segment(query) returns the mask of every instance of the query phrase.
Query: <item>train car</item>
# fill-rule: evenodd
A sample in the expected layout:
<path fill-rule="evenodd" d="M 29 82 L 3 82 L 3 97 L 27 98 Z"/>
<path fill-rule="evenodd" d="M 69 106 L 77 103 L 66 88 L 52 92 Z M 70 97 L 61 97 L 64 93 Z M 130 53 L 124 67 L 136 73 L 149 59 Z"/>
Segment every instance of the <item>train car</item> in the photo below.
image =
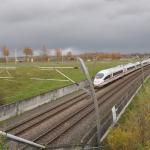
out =
<path fill-rule="evenodd" d="M 145 60 L 144 60 L 140 62 L 131 63 L 124 65 L 119 65 L 119 66 L 104 70 L 98 72 L 95 77 L 94 80 L 93 84 L 94 84 L 95 87 L 100 87 L 109 83 L 110 82 L 111 82 L 121 77 L 138 69 L 142 67 L 143 66 L 150 65 L 150 58 Z"/>
<path fill-rule="evenodd" d="M 94 81 L 94 86 L 96 87 L 100 87 L 110 82 L 111 82 L 119 77 L 124 73 L 124 69 L 123 66 L 118 66 L 116 67 L 104 70 L 101 71 L 96 74 Z"/>
<path fill-rule="evenodd" d="M 124 66 L 125 74 L 129 74 L 127 73 L 131 72 L 136 69 L 136 64 L 132 63 L 130 63 L 125 65 Z"/>
<path fill-rule="evenodd" d="M 136 62 L 135 64 L 134 62 L 136 69 L 141 68 L 141 63 L 140 62 Z"/>
<path fill-rule="evenodd" d="M 147 60 L 144 60 L 140 63 L 144 66 L 149 65 L 150 63 L 150 59 L 145 59 Z"/>

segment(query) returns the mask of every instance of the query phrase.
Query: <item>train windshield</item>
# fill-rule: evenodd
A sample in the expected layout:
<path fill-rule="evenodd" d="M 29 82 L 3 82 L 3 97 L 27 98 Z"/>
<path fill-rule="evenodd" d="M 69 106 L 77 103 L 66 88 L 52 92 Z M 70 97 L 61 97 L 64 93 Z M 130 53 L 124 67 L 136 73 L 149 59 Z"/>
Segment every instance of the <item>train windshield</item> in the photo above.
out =
<path fill-rule="evenodd" d="M 104 77 L 104 74 L 103 73 L 99 73 L 96 75 L 96 79 L 100 79 Z"/>

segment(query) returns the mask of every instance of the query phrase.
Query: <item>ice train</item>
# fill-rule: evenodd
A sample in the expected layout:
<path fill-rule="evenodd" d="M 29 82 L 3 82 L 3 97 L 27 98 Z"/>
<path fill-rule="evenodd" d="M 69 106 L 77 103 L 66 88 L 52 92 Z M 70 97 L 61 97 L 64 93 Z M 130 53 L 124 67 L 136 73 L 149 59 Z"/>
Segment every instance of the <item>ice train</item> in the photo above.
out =
<path fill-rule="evenodd" d="M 100 87 L 105 85 L 125 75 L 135 70 L 139 69 L 143 66 L 150 65 L 150 59 L 145 59 L 147 60 L 144 60 L 140 62 L 131 63 L 124 65 L 120 65 L 115 67 L 100 71 L 97 73 L 94 79 L 94 83 L 93 83 L 95 87 Z"/>

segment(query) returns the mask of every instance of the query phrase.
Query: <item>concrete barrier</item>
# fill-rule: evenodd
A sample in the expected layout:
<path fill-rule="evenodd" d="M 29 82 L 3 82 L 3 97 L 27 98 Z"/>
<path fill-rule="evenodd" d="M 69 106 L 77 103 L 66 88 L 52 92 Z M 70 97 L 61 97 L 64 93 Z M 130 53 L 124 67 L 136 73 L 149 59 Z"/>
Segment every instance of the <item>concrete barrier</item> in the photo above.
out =
<path fill-rule="evenodd" d="M 54 90 L 52 90 L 50 91 L 28 99 L 23 100 L 13 103 L 5 105 L 0 106 L 0 121 L 5 120 L 9 118 L 20 114 L 26 111 L 30 110 L 39 106 L 46 103 L 50 102 L 66 95 L 76 91 L 80 89 L 79 88 L 76 84 L 72 84 L 72 85 L 67 86 Z M 87 85 L 87 81 L 83 81 L 79 83 L 81 86 L 85 86 Z"/>

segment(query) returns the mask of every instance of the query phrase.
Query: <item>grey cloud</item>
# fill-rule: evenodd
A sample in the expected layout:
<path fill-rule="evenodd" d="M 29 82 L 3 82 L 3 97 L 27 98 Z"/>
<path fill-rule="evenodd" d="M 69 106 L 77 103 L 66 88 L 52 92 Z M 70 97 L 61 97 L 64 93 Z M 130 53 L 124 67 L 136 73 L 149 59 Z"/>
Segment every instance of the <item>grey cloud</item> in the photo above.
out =
<path fill-rule="evenodd" d="M 0 0 L 0 11 L 1 9 L 0 18 L 0 45 L 7 45 L 12 48 L 22 48 L 26 46 L 30 46 L 36 49 L 41 48 L 43 44 L 46 44 L 49 48 L 62 47 L 62 48 L 73 47 L 84 50 L 95 49 L 95 51 L 106 51 L 127 51 L 125 52 L 148 51 L 150 48 L 149 40 L 150 38 L 150 2 L 147 0 L 79 0 L 31 0 L 15 0 L 7 1 Z"/>

